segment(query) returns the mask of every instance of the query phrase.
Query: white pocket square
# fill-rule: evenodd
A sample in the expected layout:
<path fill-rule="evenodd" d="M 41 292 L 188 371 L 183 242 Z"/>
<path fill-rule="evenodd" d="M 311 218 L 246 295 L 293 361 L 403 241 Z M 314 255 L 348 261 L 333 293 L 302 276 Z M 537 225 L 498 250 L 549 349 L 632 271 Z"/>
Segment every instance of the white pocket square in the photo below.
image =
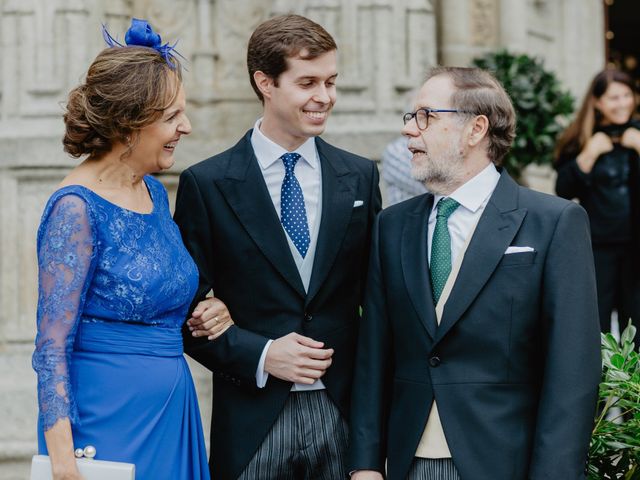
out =
<path fill-rule="evenodd" d="M 527 252 L 531 252 L 535 251 L 534 248 L 527 246 L 510 246 L 505 250 L 505 255 L 508 254 L 518 253 Z"/>
<path fill-rule="evenodd" d="M 361 200 L 356 200 L 355 202 L 354 200 L 353 208 L 356 208 L 361 206 L 365 203 Z"/>

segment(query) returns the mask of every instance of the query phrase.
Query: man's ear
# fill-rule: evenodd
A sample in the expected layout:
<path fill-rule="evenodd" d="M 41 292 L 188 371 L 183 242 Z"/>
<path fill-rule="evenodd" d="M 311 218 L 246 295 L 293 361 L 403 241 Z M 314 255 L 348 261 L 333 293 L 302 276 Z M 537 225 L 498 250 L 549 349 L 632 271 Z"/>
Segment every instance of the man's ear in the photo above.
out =
<path fill-rule="evenodd" d="M 271 91 L 274 86 L 274 82 L 272 78 L 263 72 L 258 70 L 254 72 L 253 77 L 256 85 L 262 94 L 264 98 L 271 98 Z"/>
<path fill-rule="evenodd" d="M 477 115 L 473 120 L 470 125 L 471 130 L 469 137 L 469 146 L 476 146 L 486 138 L 487 138 L 489 126 L 489 122 L 488 118 L 484 115 Z"/>

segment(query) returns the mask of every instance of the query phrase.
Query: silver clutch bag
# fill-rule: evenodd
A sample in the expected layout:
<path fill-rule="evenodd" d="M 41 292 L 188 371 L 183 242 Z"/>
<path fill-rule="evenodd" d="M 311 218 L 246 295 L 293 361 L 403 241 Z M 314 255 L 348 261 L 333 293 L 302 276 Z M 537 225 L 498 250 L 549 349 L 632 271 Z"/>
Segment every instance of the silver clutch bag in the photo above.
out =
<path fill-rule="evenodd" d="M 95 460 L 91 458 L 76 458 L 78 469 L 85 480 L 135 480 L 135 465 L 130 463 Z M 32 460 L 30 480 L 52 480 L 52 473 L 50 460 L 48 456 L 44 455 L 34 455 Z"/>

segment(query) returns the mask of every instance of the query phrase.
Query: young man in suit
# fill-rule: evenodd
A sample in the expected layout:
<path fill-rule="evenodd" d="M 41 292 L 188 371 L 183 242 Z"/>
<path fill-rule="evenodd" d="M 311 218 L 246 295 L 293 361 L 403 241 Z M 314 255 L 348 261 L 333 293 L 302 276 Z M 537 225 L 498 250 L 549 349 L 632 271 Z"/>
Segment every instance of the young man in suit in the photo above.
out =
<path fill-rule="evenodd" d="M 593 262 L 586 212 L 577 204 L 518 186 L 505 171 L 496 169 L 515 137 L 515 112 L 504 88 L 488 73 L 478 69 L 439 67 L 432 71 L 419 93 L 415 112 L 405 114 L 403 133 L 409 137 L 413 174 L 432 192 L 388 208 L 380 214 L 375 222 L 363 321 L 359 335 L 351 417 L 349 464 L 353 480 L 381 479 L 386 466 L 387 479 L 537 480 L 546 479 L 568 480 L 583 479 L 600 373 L 599 332 Z"/>
<path fill-rule="evenodd" d="M 236 324 L 211 343 L 185 333 L 185 351 L 213 372 L 213 407 L 210 470 L 215 480 L 248 479 L 336 479 L 345 477 L 346 429 L 357 330 L 373 220 L 381 205 L 377 168 L 373 162 L 329 145 L 320 138 L 335 102 L 337 69 L 335 41 L 321 26 L 299 15 L 284 15 L 261 23 L 250 38 L 247 57 L 251 85 L 264 106 L 264 115 L 235 146 L 184 171 L 179 183 L 175 216 L 185 243 L 200 269 L 199 301 L 211 290 L 228 307 Z"/>

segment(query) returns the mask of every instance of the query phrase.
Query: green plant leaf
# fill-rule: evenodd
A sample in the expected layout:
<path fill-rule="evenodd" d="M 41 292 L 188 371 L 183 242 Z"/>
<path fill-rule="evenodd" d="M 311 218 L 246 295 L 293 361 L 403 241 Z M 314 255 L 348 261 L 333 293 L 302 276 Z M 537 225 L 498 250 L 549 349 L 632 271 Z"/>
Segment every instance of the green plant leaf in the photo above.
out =
<path fill-rule="evenodd" d="M 611 365 L 615 367 L 615 368 L 622 369 L 624 365 L 625 362 L 625 358 L 620 354 L 613 354 L 610 360 Z"/>
<path fill-rule="evenodd" d="M 602 339 L 603 343 L 606 343 L 607 347 L 608 348 L 615 351 L 619 350 L 619 346 L 618 342 L 615 338 L 611 333 L 605 333 L 607 334 L 602 334 Z"/>
<path fill-rule="evenodd" d="M 625 443 L 617 441 L 609 441 L 611 442 L 606 442 L 606 445 L 611 448 L 615 450 L 620 450 L 630 448 L 632 448 L 632 445 L 629 445 Z"/>
<path fill-rule="evenodd" d="M 615 380 L 624 382 L 630 380 L 630 375 L 623 371 L 617 370 L 609 370 L 606 375 L 609 379 Z"/>
<path fill-rule="evenodd" d="M 634 338 L 635 338 L 636 332 L 636 328 L 631 323 L 631 321 L 629 321 L 628 325 L 624 330 L 621 335 L 621 344 L 628 343 L 626 342 L 631 343 Z"/>
<path fill-rule="evenodd" d="M 640 479 L 640 399 L 640 356 L 636 350 L 633 341 L 637 332 L 632 325 L 627 327 L 621 335 L 620 343 L 610 334 L 601 334 L 601 348 L 603 363 L 603 378 L 599 388 L 598 414 L 593 431 L 589 451 L 588 479 L 635 480 Z"/>

